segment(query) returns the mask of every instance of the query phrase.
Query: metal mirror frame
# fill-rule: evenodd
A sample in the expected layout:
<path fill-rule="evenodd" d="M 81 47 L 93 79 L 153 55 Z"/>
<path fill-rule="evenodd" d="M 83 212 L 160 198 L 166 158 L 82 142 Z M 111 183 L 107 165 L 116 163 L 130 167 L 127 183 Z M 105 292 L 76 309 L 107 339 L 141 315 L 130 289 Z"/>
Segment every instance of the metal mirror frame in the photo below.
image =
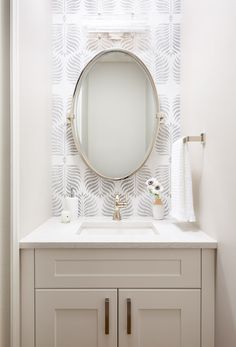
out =
<path fill-rule="evenodd" d="M 83 160 L 90 169 L 94 172 L 100 177 L 104 179 L 116 181 L 124 180 L 130 177 L 136 173 L 145 164 L 149 157 L 153 149 L 159 130 L 161 122 L 163 118 L 160 108 L 158 95 L 155 83 L 152 76 L 150 72 L 146 66 L 139 57 L 132 53 L 126 50 L 120 49 L 111 49 L 107 50 L 104 50 L 95 55 L 85 66 L 80 74 L 74 89 L 72 101 L 71 109 L 67 118 L 68 122 L 71 126 L 74 140 L 76 147 L 78 151 L 81 155 Z M 77 135 L 76 124 L 75 109 L 76 103 L 80 93 L 81 86 L 83 82 L 84 77 L 86 77 L 89 71 L 96 63 L 101 57 L 109 53 L 116 53 L 114 52 L 127 54 L 128 56 L 133 58 L 137 63 L 145 72 L 152 86 L 153 96 L 156 108 L 155 127 L 154 126 L 153 136 L 152 140 L 140 165 L 128 175 L 121 177 L 111 177 L 103 175 L 92 166 L 88 158 L 84 152 L 80 140 L 79 136 Z"/>

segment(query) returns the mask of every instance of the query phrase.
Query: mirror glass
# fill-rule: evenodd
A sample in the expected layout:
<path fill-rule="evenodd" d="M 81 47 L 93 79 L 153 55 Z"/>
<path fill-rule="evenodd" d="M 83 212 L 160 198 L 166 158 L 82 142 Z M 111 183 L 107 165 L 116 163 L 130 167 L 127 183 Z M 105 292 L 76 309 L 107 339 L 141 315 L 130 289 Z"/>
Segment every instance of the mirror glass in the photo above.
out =
<path fill-rule="evenodd" d="M 72 113 L 73 117 L 72 126 L 75 142 L 85 162 L 99 175 L 105 178 L 116 180 L 127 178 L 141 167 L 147 159 L 152 149 L 157 134 L 159 105 L 155 85 L 151 76 L 145 65 L 134 55 L 126 51 L 118 50 L 112 50 L 100 53 L 91 60 L 81 74 L 77 82 L 73 98 Z"/>

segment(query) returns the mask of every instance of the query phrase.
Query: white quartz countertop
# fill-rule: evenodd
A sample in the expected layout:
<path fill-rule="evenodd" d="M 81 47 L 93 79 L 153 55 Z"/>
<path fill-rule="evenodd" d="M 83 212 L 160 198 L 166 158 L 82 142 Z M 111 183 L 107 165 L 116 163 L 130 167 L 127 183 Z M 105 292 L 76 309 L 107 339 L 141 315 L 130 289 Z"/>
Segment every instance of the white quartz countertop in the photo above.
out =
<path fill-rule="evenodd" d="M 194 223 L 181 223 L 171 220 L 156 221 L 149 219 L 136 219 L 133 221 L 151 221 L 155 224 L 158 234 L 154 235 L 118 235 L 120 234 L 112 235 L 107 234 L 105 235 L 81 235 L 77 233 L 83 221 L 107 221 L 111 219 L 93 219 L 79 219 L 76 221 L 66 224 L 61 223 L 59 219 L 54 217 L 48 220 L 25 237 L 20 240 L 20 248 L 105 248 L 217 248 L 217 241 L 208 236 L 207 234 L 198 229 Z M 118 223 L 125 223 L 125 219 L 124 221 L 115 222 Z"/>

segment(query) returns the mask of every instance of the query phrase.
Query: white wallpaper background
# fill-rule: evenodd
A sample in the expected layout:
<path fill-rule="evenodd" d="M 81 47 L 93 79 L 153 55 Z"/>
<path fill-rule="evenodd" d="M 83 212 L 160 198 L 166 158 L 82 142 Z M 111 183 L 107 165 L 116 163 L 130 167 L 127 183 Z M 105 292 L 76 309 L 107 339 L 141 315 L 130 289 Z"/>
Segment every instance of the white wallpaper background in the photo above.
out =
<path fill-rule="evenodd" d="M 181 0 L 52 0 L 53 16 L 53 113 L 52 136 L 52 199 L 53 215 L 57 216 L 61 213 L 63 196 L 70 194 L 71 188 L 75 188 L 79 201 L 79 207 L 78 216 L 111 216 L 113 211 L 115 193 L 118 192 L 122 195 L 128 194 L 128 206 L 122 210 L 122 216 L 127 218 L 133 216 L 152 216 L 152 199 L 146 192 L 145 183 L 146 179 L 153 176 L 157 177 L 164 186 L 164 194 L 165 214 L 168 215 L 170 200 L 170 161 L 171 145 L 180 135 L 180 36 Z M 103 49 L 120 48 L 128 50 L 140 57 L 150 70 L 156 84 L 160 100 L 161 111 L 166 113 L 166 123 L 162 125 L 156 141 L 154 149 L 145 166 L 137 173 L 128 179 L 117 183 L 102 179 L 92 172 L 84 163 L 75 147 L 70 127 L 66 122 L 66 117 L 69 110 L 74 87 L 81 71 L 87 62 L 96 54 Z M 105 34 L 92 33 L 88 31 L 85 24 L 96 20 L 107 21 L 111 20 L 134 21 L 145 21 L 148 27 L 144 33 L 134 33 L 119 40 L 112 40 Z"/>

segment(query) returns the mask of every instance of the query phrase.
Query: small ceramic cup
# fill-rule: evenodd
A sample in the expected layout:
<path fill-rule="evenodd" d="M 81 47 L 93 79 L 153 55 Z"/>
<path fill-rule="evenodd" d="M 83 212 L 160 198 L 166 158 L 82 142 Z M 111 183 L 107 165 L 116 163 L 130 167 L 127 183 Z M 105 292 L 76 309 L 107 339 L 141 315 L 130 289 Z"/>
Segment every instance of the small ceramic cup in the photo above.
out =
<path fill-rule="evenodd" d="M 155 199 L 153 205 L 153 218 L 158 220 L 162 220 L 164 217 L 164 206 L 161 200 L 161 199 L 157 198 L 159 199 Z"/>

